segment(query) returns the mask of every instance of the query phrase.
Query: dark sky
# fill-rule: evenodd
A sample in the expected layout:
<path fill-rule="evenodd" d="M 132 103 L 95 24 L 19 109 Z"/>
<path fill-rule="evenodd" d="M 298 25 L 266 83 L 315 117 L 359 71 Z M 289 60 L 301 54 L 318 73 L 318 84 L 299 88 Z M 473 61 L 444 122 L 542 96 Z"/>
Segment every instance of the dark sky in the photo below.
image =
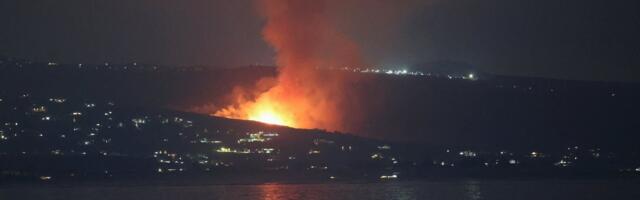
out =
<path fill-rule="evenodd" d="M 428 1 L 406 0 L 410 6 L 388 6 L 389 2 L 375 5 L 377 0 L 350 0 L 352 5 L 337 11 L 339 26 L 359 44 L 370 63 L 380 65 L 407 65 L 444 60 L 468 63 L 484 71 L 501 74 L 596 80 L 640 80 L 640 5 L 639 1 L 616 0 L 611 1 L 577 0 L 438 0 Z M 4 0 L 0 4 L 0 54 L 44 61 L 50 59 L 70 63 L 128 62 L 133 61 L 158 64 L 229 66 L 256 64 L 273 64 L 274 51 L 261 39 L 262 20 L 250 0 Z M 387 12 L 389 9 L 401 9 L 395 12 Z"/>

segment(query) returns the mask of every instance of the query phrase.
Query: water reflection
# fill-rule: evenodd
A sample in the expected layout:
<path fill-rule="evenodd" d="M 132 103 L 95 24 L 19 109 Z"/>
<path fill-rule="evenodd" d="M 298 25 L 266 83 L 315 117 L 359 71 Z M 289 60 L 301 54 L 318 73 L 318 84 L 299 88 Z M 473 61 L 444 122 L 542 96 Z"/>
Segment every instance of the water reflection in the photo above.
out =
<path fill-rule="evenodd" d="M 636 181 L 557 181 L 542 180 L 538 181 L 437 181 L 365 183 L 337 183 L 238 185 L 186 186 L 146 186 L 132 187 L 110 186 L 80 186 L 66 187 L 36 186 L 28 185 L 22 186 L 0 187 L 0 200 L 9 199 L 32 200 L 83 200 L 87 199 L 96 200 L 138 200 L 143 199 L 166 200 L 215 200 L 219 199 L 246 200 L 262 199 L 267 200 L 293 199 L 316 200 L 358 200 L 362 199 L 381 200 L 397 199 L 401 200 L 410 199 L 439 200 L 478 200 L 482 199 L 509 200 L 516 199 L 529 200 L 552 199 L 599 199 L 638 200 L 640 183 Z"/>
<path fill-rule="evenodd" d="M 417 187 L 413 184 L 399 183 L 383 183 L 361 184 L 318 184 L 294 185 L 273 183 L 269 184 L 257 185 L 258 189 L 257 198 L 253 199 L 271 200 L 292 199 L 318 200 L 341 199 L 362 199 L 407 200 L 420 199 L 418 193 L 426 188 Z"/>
<path fill-rule="evenodd" d="M 466 196 L 468 199 L 473 200 L 478 200 L 482 199 L 482 194 L 480 190 L 480 183 L 477 181 L 467 181 L 465 184 Z"/>
<path fill-rule="evenodd" d="M 285 199 L 283 195 L 284 192 L 283 189 L 284 186 L 276 183 L 268 183 L 266 184 L 260 185 L 258 186 L 261 193 L 261 199 L 266 200 L 278 200 Z"/>
<path fill-rule="evenodd" d="M 411 186 L 412 185 L 397 183 L 393 183 L 388 186 L 389 187 L 385 187 L 384 194 L 385 199 L 410 200 L 417 199 L 416 194 L 416 188 Z"/>

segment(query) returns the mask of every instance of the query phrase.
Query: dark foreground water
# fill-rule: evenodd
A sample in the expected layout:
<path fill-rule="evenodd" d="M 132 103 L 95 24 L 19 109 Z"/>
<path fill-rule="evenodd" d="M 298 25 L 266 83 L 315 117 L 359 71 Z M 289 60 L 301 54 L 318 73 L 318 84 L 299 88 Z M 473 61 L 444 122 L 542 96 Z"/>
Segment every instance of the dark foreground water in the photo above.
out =
<path fill-rule="evenodd" d="M 243 185 L 178 186 L 65 186 L 6 186 L 0 187 L 0 200 L 47 200 L 51 199 L 62 200 L 101 200 L 105 199 L 124 200 L 141 200 L 145 199 L 162 200 L 203 200 L 226 199 L 234 200 L 255 199 L 273 200 L 282 199 L 329 200 L 354 199 L 358 200 L 367 199 L 410 199 L 433 200 L 475 200 L 479 199 L 530 200 L 545 200 L 550 199 L 569 200 L 573 199 L 580 200 L 596 199 L 609 200 L 640 200 L 640 183 L 636 181 L 621 180 L 609 181 L 568 181 L 534 180 L 532 181 L 440 181 L 396 182 L 357 184 L 336 183 L 314 184 L 279 184 Z"/>

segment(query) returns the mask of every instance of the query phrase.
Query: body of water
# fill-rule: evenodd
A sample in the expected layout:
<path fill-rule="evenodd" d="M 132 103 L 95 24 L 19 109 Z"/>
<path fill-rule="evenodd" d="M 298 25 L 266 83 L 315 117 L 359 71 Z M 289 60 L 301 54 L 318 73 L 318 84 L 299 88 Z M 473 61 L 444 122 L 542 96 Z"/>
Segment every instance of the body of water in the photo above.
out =
<path fill-rule="evenodd" d="M 575 180 L 542 180 L 520 181 L 471 181 L 407 181 L 358 184 L 342 183 L 302 184 L 281 184 L 275 183 L 255 185 L 220 185 L 198 186 L 58 186 L 36 185 L 4 186 L 0 188 L 0 200 L 105 200 L 109 199 L 120 200 L 141 200 L 145 199 L 162 200 L 213 200 L 218 199 L 241 200 L 257 199 L 266 200 L 293 199 L 315 200 L 370 199 L 391 199 L 406 200 L 410 199 L 431 200 L 476 200 L 480 199 L 503 200 L 545 200 L 549 199 L 570 200 L 574 199 L 579 200 L 599 199 L 606 200 L 635 200 L 640 199 L 640 182 L 627 180 L 599 180 L 595 181 Z"/>

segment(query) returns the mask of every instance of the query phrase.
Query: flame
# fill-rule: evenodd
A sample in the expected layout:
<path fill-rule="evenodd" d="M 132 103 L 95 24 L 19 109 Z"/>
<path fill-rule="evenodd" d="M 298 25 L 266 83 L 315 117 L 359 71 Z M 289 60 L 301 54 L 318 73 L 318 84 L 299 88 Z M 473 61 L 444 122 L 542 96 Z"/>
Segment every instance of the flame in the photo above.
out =
<path fill-rule="evenodd" d="M 279 114 L 274 112 L 270 110 L 261 110 L 263 111 L 258 111 L 258 114 L 254 116 L 249 116 L 249 120 L 262 122 L 265 123 L 277 125 L 286 125 L 285 121 L 282 118 Z"/>
<path fill-rule="evenodd" d="M 326 4 L 341 3 L 337 0 L 315 0 L 311 1 L 291 0 L 258 0 L 262 13 L 268 19 L 263 31 L 264 39 L 273 47 L 277 54 L 278 75 L 270 81 L 261 80 L 256 85 L 256 89 L 239 89 L 232 94 L 235 103 L 218 111 L 213 115 L 223 117 L 239 119 L 247 119 L 272 124 L 283 125 L 298 128 L 319 128 L 332 131 L 339 130 L 346 130 L 345 125 L 347 121 L 355 118 L 356 112 L 349 112 L 355 110 L 348 91 L 348 87 L 358 80 L 346 79 L 343 75 L 326 71 L 317 70 L 318 68 L 334 66 L 361 66 L 362 62 L 358 45 L 336 28 L 326 9 L 332 7 Z"/>
<path fill-rule="evenodd" d="M 278 96 L 281 87 L 276 86 L 259 95 L 257 99 L 253 100 L 246 100 L 242 98 L 237 99 L 238 103 L 235 105 L 217 111 L 213 115 L 221 117 L 250 120 L 269 124 L 293 127 L 300 127 L 300 123 L 294 116 L 295 109 L 290 106 L 294 105 Z M 243 94 L 243 91 L 239 92 Z"/>
<path fill-rule="evenodd" d="M 248 111 L 247 118 L 249 120 L 261 122 L 269 124 L 286 126 L 295 127 L 296 125 L 292 117 L 290 117 L 288 113 L 281 111 L 275 110 L 276 106 L 271 102 L 267 101 L 263 101 L 257 103 L 253 105 L 253 108 Z"/>

